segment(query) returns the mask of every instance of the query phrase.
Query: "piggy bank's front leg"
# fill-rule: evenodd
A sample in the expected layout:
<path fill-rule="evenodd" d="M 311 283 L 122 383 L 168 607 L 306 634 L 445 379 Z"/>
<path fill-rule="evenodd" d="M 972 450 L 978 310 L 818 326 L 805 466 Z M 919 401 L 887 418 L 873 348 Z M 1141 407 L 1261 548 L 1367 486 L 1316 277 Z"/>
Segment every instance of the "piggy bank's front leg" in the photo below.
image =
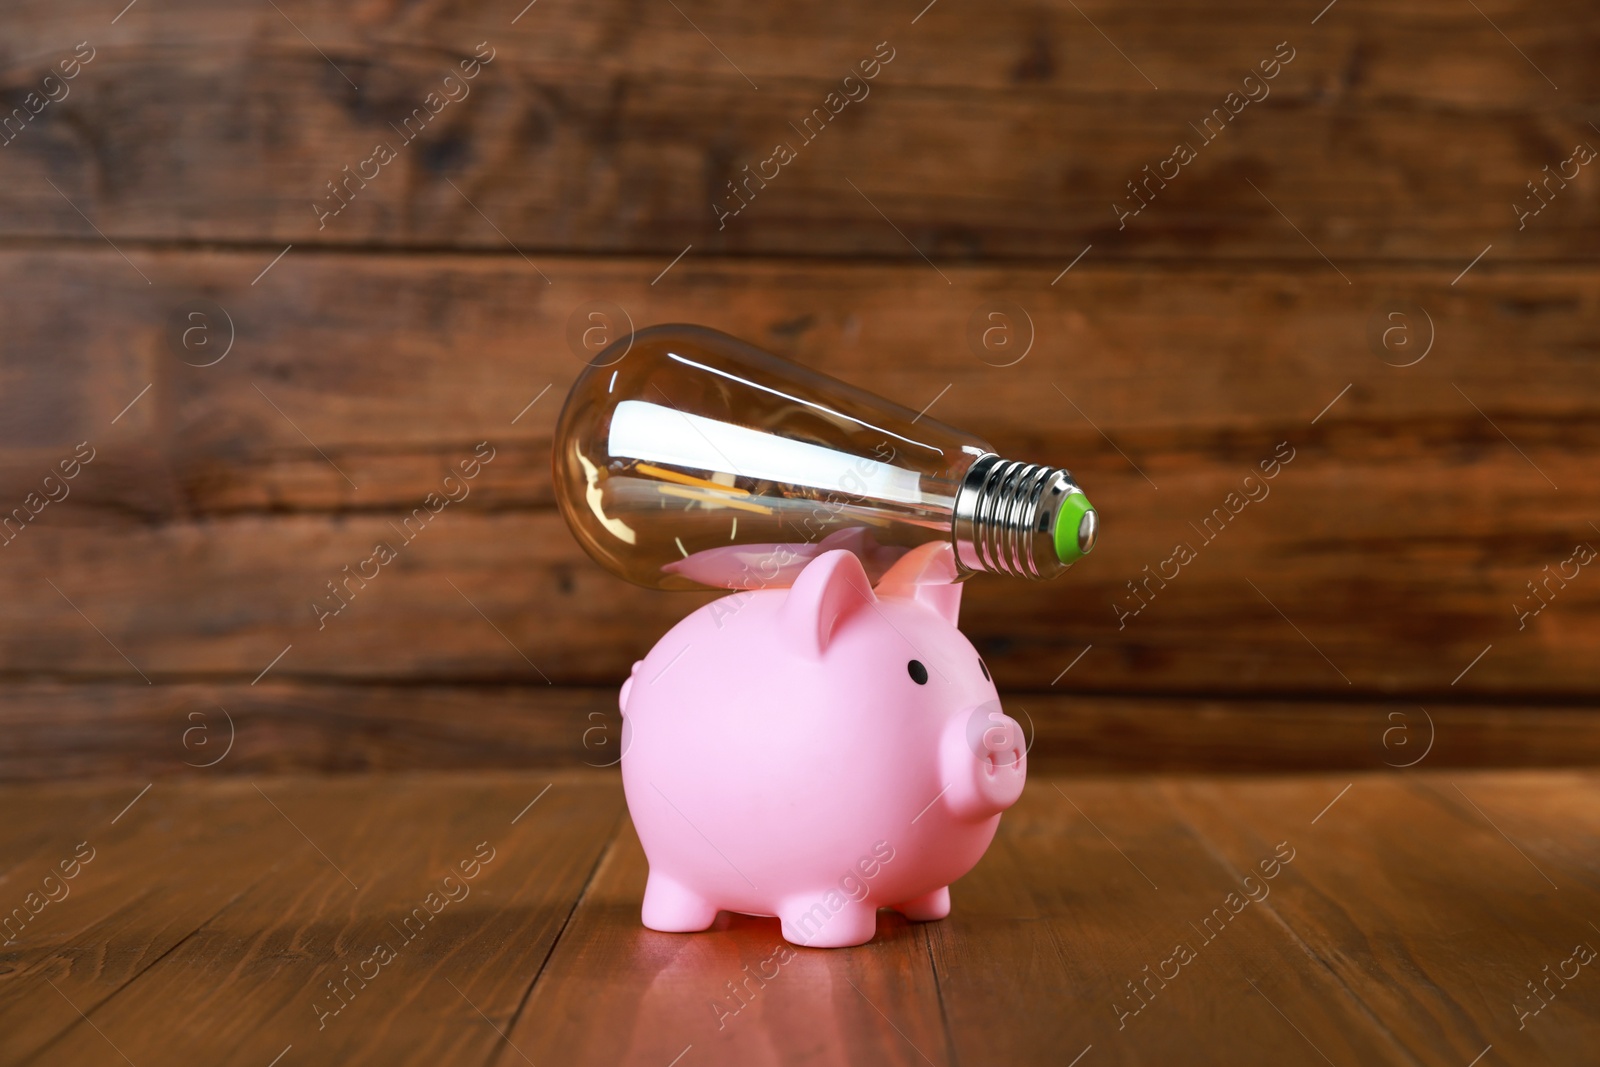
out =
<path fill-rule="evenodd" d="M 840 898 L 838 890 L 826 890 L 820 893 L 788 899 L 778 909 L 782 935 L 788 942 L 805 947 L 829 948 L 861 945 L 871 940 L 876 930 L 876 906 L 846 899 L 839 911 L 831 911 L 825 902 L 828 898 Z"/>
<path fill-rule="evenodd" d="M 649 873 L 642 903 L 641 920 L 647 928 L 665 932 L 693 932 L 707 930 L 714 921 L 719 909 L 698 893 L 679 881 L 652 868 Z"/>
<path fill-rule="evenodd" d="M 910 921 L 924 922 L 942 919 L 949 915 L 951 908 L 949 887 L 945 886 L 915 899 L 894 906 Z"/>

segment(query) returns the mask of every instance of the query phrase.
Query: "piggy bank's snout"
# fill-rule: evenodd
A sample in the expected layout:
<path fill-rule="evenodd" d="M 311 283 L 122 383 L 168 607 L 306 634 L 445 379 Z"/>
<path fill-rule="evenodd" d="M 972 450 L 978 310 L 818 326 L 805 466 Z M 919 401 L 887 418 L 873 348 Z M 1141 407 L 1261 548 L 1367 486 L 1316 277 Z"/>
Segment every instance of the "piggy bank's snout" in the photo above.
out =
<path fill-rule="evenodd" d="M 951 808 L 959 817 L 984 818 L 1000 813 L 1011 806 L 1021 797 L 1026 777 L 1026 742 L 1021 726 L 1001 710 L 997 702 L 989 702 L 952 718 L 942 743 L 941 762 L 947 788 L 946 797 Z"/>
<path fill-rule="evenodd" d="M 983 758 L 983 768 L 989 779 L 996 779 L 1004 775 L 1025 773 L 1021 764 L 1025 757 L 1020 745 L 1010 744 L 999 750 L 987 750 Z"/>

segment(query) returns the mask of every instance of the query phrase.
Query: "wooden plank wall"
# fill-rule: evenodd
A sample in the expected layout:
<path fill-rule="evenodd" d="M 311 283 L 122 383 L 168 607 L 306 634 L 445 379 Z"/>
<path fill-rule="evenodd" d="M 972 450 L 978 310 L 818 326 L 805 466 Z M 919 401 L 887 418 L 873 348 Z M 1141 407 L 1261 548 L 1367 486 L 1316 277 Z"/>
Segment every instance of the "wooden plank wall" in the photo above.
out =
<path fill-rule="evenodd" d="M 1321 3 L 901 5 L 610 4 L 214 5 L 182 0 L 110 13 L 81 2 L 13 4 L 0 54 L 0 317 L 0 511 L 23 506 L 64 459 L 94 456 L 0 551 L 0 696 L 17 742 L 0 770 L 11 776 L 186 762 L 185 717 L 227 692 L 271 766 L 406 766 L 474 759 L 521 722 L 520 752 L 571 753 L 614 706 L 607 690 L 696 597 L 634 590 L 589 563 L 553 511 L 548 465 L 553 418 L 581 364 L 566 339 L 573 314 L 606 300 L 640 324 L 683 319 L 721 328 L 984 435 L 1008 456 L 1069 465 L 1103 512 L 1102 547 L 1060 583 L 972 582 L 964 624 L 1009 693 L 1036 692 L 1053 753 L 1108 765 L 1306 766 L 1385 760 L 1391 712 L 1443 715 L 1461 762 L 1594 760 L 1585 712 L 1600 691 L 1600 580 L 1573 561 L 1580 543 L 1600 544 L 1600 179 L 1580 146 L 1598 147 L 1600 16 L 1587 4 Z M 496 451 L 475 486 L 344 611 L 320 628 L 309 604 L 483 440 Z M 968 341 L 973 317 L 1003 304 L 1026 312 L 1027 356 L 1007 367 Z M 1293 459 L 1213 540 L 1200 524 L 1274 454 Z M 726 188 L 782 142 L 796 157 L 740 202 Z M 485 734 L 429 753 L 436 715 Z M 1197 552 L 1173 580 L 1143 584 L 1181 542 Z M 88 738 L 106 722 L 128 732 L 130 757 Z M 798 127 L 817 107 L 830 121 L 808 141 Z M 317 743 L 284 742 L 309 722 Z M 207 329 L 182 339 L 196 307 Z"/>

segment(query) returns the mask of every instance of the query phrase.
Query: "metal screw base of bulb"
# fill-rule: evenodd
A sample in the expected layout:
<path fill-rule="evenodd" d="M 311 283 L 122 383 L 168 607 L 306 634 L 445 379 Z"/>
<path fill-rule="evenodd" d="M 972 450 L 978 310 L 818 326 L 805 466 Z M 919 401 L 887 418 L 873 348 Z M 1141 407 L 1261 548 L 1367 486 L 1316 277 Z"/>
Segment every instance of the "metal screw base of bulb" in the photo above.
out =
<path fill-rule="evenodd" d="M 985 454 L 971 465 L 956 496 L 953 535 L 957 559 L 964 570 L 989 572 L 1036 580 L 1056 578 L 1070 567 L 1058 556 L 1057 518 L 1078 523 L 1077 530 L 1062 532 L 1080 555 L 1092 549 L 1097 533 L 1097 514 L 1091 510 L 1079 515 L 1077 509 L 1062 510 L 1069 497 L 1083 493 L 1066 469 L 1005 460 L 994 454 Z"/>

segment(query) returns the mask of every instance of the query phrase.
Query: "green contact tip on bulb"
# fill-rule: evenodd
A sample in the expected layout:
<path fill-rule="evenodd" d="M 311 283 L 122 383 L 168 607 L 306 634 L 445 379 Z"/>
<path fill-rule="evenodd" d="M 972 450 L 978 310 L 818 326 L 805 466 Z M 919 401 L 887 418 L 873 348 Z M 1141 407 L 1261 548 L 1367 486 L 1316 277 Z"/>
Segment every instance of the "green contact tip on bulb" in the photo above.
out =
<path fill-rule="evenodd" d="M 1096 511 L 1085 495 L 1080 492 L 1074 492 L 1063 501 L 1057 514 L 1054 535 L 1054 545 L 1057 556 L 1061 563 L 1070 565 L 1093 550 L 1098 535 L 1098 517 Z"/>

